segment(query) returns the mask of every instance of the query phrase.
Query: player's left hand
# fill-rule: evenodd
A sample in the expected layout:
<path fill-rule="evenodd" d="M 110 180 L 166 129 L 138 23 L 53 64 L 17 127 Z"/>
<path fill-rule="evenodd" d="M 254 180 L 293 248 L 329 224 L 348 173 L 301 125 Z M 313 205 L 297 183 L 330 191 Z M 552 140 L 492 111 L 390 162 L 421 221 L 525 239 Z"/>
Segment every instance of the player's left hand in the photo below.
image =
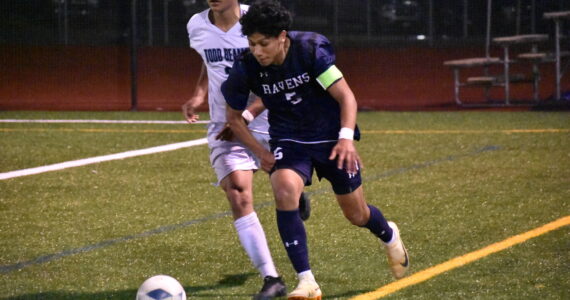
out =
<path fill-rule="evenodd" d="M 340 139 L 337 143 L 333 148 L 329 157 L 330 161 L 331 160 L 337 159 L 337 169 L 345 169 L 348 173 L 353 174 L 357 173 L 360 168 L 362 168 L 362 162 L 360 157 L 354 146 L 353 141 L 348 139 Z"/>
<path fill-rule="evenodd" d="M 224 127 L 216 136 L 216 140 L 228 141 L 232 141 L 234 139 L 234 135 L 233 132 L 230 127 L 229 123 L 226 123 Z"/>

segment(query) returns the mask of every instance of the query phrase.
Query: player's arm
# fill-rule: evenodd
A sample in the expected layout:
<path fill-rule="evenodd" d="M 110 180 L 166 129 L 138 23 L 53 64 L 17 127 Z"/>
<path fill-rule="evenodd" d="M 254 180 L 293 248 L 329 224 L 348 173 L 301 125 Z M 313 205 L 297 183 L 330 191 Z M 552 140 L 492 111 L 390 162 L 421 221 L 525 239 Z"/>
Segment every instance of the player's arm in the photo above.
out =
<path fill-rule="evenodd" d="M 247 126 L 250 123 L 259 115 L 265 110 L 265 106 L 263 104 L 262 100 L 257 96 L 254 101 L 242 112 L 242 117 Z M 219 140 L 229 141 L 233 140 L 234 136 L 231 128 L 228 122 L 225 127 L 216 135 L 216 139 Z"/>
<path fill-rule="evenodd" d="M 261 99 L 262 98 L 256 97 L 254 101 L 249 104 L 246 110 L 253 116 L 253 118 L 257 117 L 259 115 L 266 109 Z"/>
<path fill-rule="evenodd" d="M 339 133 L 339 140 L 331 152 L 329 159 L 333 159 L 337 158 L 337 167 L 340 169 L 345 168 L 350 173 L 355 173 L 362 166 L 362 162 L 353 143 L 354 129 L 355 129 L 357 112 L 357 103 L 354 95 L 348 84 L 344 78 L 340 78 L 336 82 L 329 86 L 327 90 L 335 100 L 339 103 L 340 107 L 341 130 Z"/>
<path fill-rule="evenodd" d="M 274 156 L 267 150 L 255 139 L 244 121 L 242 114 L 247 107 L 247 103 L 250 91 L 247 81 L 247 74 L 245 64 L 238 60 L 234 64 L 228 76 L 228 79 L 222 84 L 221 89 L 226 101 L 226 115 L 227 121 L 234 135 L 260 159 L 262 169 L 268 172 L 271 170 L 275 162 Z"/>
<path fill-rule="evenodd" d="M 355 173 L 362 164 L 359 156 L 353 144 L 354 134 L 356 123 L 357 104 L 354 95 L 339 69 L 334 65 L 335 59 L 334 51 L 330 42 L 323 36 L 318 35 L 315 41 L 315 45 L 313 70 L 316 74 L 320 74 L 316 78 L 317 82 L 340 104 L 340 121 L 341 129 L 339 133 L 339 138 L 337 143 L 331 152 L 329 159 L 337 159 L 337 166 L 340 170 L 344 167 L 349 173 Z"/>
<path fill-rule="evenodd" d="M 268 172 L 271 170 L 275 162 L 273 154 L 260 144 L 252 135 L 243 119 L 242 115 L 243 111 L 238 110 L 234 109 L 228 105 L 226 111 L 226 115 L 229 126 L 233 132 L 234 135 L 247 147 L 260 159 L 262 169 Z"/>
<path fill-rule="evenodd" d="M 187 102 L 182 105 L 183 114 L 186 120 L 190 123 L 194 123 L 199 119 L 199 115 L 195 113 L 196 108 L 202 104 L 205 100 L 207 96 L 208 90 L 208 80 L 205 63 L 202 63 L 200 74 L 193 94 L 191 98 Z"/>

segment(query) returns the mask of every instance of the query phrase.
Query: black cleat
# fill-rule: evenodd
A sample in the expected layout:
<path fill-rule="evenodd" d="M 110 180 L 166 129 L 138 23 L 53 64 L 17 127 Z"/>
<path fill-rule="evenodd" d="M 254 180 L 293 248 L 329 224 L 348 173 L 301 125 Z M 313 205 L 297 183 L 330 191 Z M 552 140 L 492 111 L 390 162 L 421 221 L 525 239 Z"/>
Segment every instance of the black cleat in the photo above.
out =
<path fill-rule="evenodd" d="M 299 200 L 299 213 L 302 220 L 304 221 L 308 220 L 311 214 L 310 198 L 304 193 L 302 193 Z"/>
<path fill-rule="evenodd" d="M 258 294 L 254 295 L 253 300 L 266 300 L 273 299 L 277 297 L 282 297 L 287 295 L 286 287 L 284 283 L 280 277 L 276 277 L 266 276 L 264 279 L 264 283 L 261 290 Z"/>

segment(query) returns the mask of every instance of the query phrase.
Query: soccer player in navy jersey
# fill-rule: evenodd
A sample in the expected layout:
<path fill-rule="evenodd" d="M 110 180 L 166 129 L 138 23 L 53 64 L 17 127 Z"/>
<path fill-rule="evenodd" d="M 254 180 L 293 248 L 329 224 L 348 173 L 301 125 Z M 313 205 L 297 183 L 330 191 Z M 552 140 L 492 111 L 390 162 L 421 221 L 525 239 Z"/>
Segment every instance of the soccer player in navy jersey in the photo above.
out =
<path fill-rule="evenodd" d="M 265 0 L 252 5 L 248 13 L 240 19 L 243 34 L 248 37 L 249 49 L 236 60 L 227 79 L 222 85 L 222 92 L 227 103 L 227 119 L 235 136 L 260 158 L 262 169 L 269 172 L 275 199 L 277 223 L 282 241 L 299 280 L 296 289 L 289 294 L 289 299 L 321 299 L 322 294 L 310 268 L 305 228 L 298 211 L 298 199 L 305 185 L 310 185 L 314 169 L 319 179 L 326 178 L 331 184 L 338 203 L 346 218 L 354 225 L 367 228 L 383 242 L 392 273 L 397 278 L 403 277 L 409 265 L 408 256 L 395 224 L 386 220 L 378 208 L 366 203 L 363 194 L 360 170 L 362 162 L 352 140 L 361 137 L 356 123 L 357 105 L 354 95 L 339 69 L 335 65 L 335 55 L 330 42 L 318 33 L 289 31 L 291 20 L 289 12 L 276 2 Z M 241 115 L 246 106 L 250 91 L 260 97 L 269 114 L 271 152 L 265 149 L 249 132 Z"/>
<path fill-rule="evenodd" d="M 233 224 L 241 245 L 247 254 L 254 267 L 258 270 L 263 279 L 263 287 L 252 299 L 257 300 L 266 300 L 287 295 L 286 287 L 278 273 L 272 258 L 263 227 L 254 209 L 253 188 L 253 174 L 259 167 L 258 161 L 254 154 L 238 141 L 220 140 L 216 137 L 226 129 L 226 103 L 220 89 L 221 85 L 226 79 L 235 58 L 249 47 L 246 37 L 242 35 L 239 17 L 247 12 L 249 6 L 241 4 L 236 0 L 208 0 L 208 8 L 192 16 L 187 24 L 187 28 L 190 45 L 201 57 L 203 61 L 202 69 L 193 95 L 183 106 L 184 115 L 191 124 L 199 119 L 195 111 L 200 104 L 207 100 L 209 105 L 208 143 L 210 150 L 210 161 L 217 178 L 217 184 L 223 189 L 229 202 L 234 220 Z M 244 118 L 249 120 L 249 128 L 260 142 L 269 148 L 268 121 L 262 105 L 257 106 L 252 94 L 250 106 L 244 112 Z M 310 208 L 308 198 L 299 200 L 305 204 L 305 219 L 309 217 Z"/>

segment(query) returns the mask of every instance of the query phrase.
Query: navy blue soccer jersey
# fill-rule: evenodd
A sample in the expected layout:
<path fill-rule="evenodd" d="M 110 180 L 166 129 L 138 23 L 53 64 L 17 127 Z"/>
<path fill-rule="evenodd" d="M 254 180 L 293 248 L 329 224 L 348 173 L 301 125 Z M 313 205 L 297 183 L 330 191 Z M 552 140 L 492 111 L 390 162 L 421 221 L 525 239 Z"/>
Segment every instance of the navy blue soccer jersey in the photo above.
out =
<path fill-rule="evenodd" d="M 335 55 L 331 44 L 327 38 L 317 33 L 292 31 L 287 33 L 291 42 L 287 55 L 282 65 L 261 66 L 249 51 L 244 52 L 234 64 L 230 72 L 227 80 L 222 86 L 222 92 L 229 106 L 237 110 L 242 110 L 246 108 L 249 91 L 260 97 L 269 112 L 270 135 L 272 140 L 276 141 L 315 142 L 328 142 L 337 141 L 340 128 L 340 107 L 338 102 L 325 90 L 343 77 L 335 65 Z M 356 139 L 359 134 L 356 128 Z"/>

